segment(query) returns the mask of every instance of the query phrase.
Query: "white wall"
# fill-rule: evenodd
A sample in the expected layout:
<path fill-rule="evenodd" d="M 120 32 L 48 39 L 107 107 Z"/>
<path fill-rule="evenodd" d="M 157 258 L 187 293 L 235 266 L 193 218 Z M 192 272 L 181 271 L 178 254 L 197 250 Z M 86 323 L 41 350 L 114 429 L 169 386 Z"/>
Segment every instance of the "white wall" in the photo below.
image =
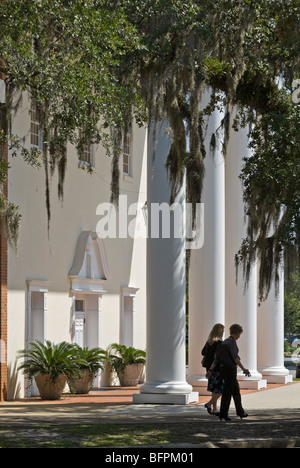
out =
<path fill-rule="evenodd" d="M 90 175 L 78 167 L 78 158 L 74 148 L 70 147 L 68 151 L 68 160 L 64 190 L 63 203 L 57 200 L 57 175 L 51 182 L 51 217 L 49 234 L 47 228 L 47 217 L 45 199 L 45 178 L 44 169 L 33 168 L 24 162 L 21 157 L 11 158 L 8 179 L 8 195 L 10 200 L 19 206 L 19 210 L 22 215 L 20 234 L 17 254 L 9 251 L 8 273 L 8 366 L 14 368 L 17 351 L 25 347 L 25 342 L 27 337 L 26 322 L 28 291 L 26 280 L 50 281 L 47 299 L 47 339 L 56 342 L 64 340 L 71 341 L 71 322 L 72 300 L 70 293 L 70 281 L 68 274 L 72 265 L 78 238 L 82 231 L 95 231 L 99 218 L 96 214 L 96 209 L 99 203 L 110 201 L 111 160 L 100 146 L 96 149 L 94 173 Z M 105 285 L 107 293 L 103 294 L 102 304 L 101 345 L 104 348 L 113 342 L 119 341 L 120 333 L 120 301 L 121 287 L 127 286 L 139 288 L 136 296 L 135 333 L 135 346 L 145 349 L 145 318 L 146 298 L 145 279 L 146 243 L 145 239 L 105 239 L 104 244 L 110 272 L 110 277 Z M 146 130 L 134 127 L 133 166 L 133 178 L 121 176 L 120 193 L 128 196 L 128 204 L 138 201 L 143 204 L 146 200 Z M 25 138 L 29 145 L 30 118 L 28 101 L 24 98 L 21 108 L 13 121 L 13 133 Z M 16 393 L 16 387 L 8 389 L 10 398 Z M 24 378 L 19 377 L 21 387 Z M 122 157 L 119 167 L 122 171 Z"/>

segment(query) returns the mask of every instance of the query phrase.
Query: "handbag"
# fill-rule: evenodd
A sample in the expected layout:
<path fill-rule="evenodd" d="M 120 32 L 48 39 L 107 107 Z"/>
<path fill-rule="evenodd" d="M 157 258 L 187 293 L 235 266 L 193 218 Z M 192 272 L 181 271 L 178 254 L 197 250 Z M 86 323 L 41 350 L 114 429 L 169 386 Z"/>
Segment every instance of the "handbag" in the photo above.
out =
<path fill-rule="evenodd" d="M 202 354 L 204 355 L 202 359 L 201 364 L 204 368 L 207 368 L 208 363 L 207 350 L 207 342 L 204 348 L 203 347 Z"/>

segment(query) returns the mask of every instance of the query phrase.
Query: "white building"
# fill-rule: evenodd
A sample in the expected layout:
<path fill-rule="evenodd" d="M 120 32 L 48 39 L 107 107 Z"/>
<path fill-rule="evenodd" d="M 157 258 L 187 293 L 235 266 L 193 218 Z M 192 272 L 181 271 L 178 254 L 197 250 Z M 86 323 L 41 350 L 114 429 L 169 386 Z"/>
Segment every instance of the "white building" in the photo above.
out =
<path fill-rule="evenodd" d="M 8 199 L 17 205 L 22 216 L 17 254 L 9 249 L 7 265 L 7 329 L 8 399 L 24 395 L 24 375 L 16 376 L 16 358 L 18 350 L 24 349 L 27 339 L 49 340 L 56 343 L 64 340 L 75 342 L 85 346 L 105 348 L 113 342 L 119 342 L 145 350 L 146 282 L 146 239 L 127 236 L 120 239 L 108 238 L 102 239 L 97 236 L 97 224 L 110 216 L 103 208 L 109 208 L 111 175 L 111 160 L 100 146 L 89 148 L 93 171 L 90 175 L 83 167 L 74 148 L 70 147 L 64 190 L 65 194 L 62 202 L 58 201 L 56 175 L 51 182 L 51 217 L 49 233 L 45 200 L 45 177 L 43 168 L 34 168 L 23 161 L 21 157 L 12 159 L 9 154 L 10 168 L 8 174 Z M 146 130 L 134 128 L 133 133 L 128 136 L 124 154 L 120 159 L 121 180 L 120 185 L 123 206 L 127 203 L 128 209 L 138 203 L 143 206 L 146 200 Z M 30 102 L 24 98 L 22 106 L 13 121 L 12 133 L 26 137 L 26 144 L 39 146 L 39 129 L 34 114 L 30 110 Z M 128 223 L 134 230 L 135 217 L 133 211 L 128 216 Z M 116 236 L 119 228 L 119 213 L 116 209 Z M 115 220 L 112 209 L 111 222 Z"/>
<path fill-rule="evenodd" d="M 283 363 L 283 284 L 278 298 L 273 292 L 258 313 L 256 275 L 255 268 L 246 293 L 242 280 L 235 284 L 234 255 L 238 250 L 245 231 L 242 190 L 238 176 L 247 144 L 246 135 L 241 132 L 231 136 L 226 161 L 217 145 L 213 155 L 209 154 L 206 159 L 206 175 L 204 191 L 204 242 L 192 249 L 190 275 L 190 318 L 188 375 L 186 374 L 185 305 L 186 283 L 185 256 L 186 250 L 185 235 L 166 237 L 161 229 L 147 240 L 145 234 L 145 219 L 141 214 L 146 202 L 148 207 L 148 225 L 151 226 L 151 204 L 169 203 L 170 194 L 165 165 L 171 141 L 160 124 L 155 156 L 152 160 L 153 143 L 146 130 L 135 127 L 128 136 L 120 162 L 120 210 L 110 207 L 110 215 L 107 210 L 110 198 L 111 162 L 101 147 L 89 147 L 87 156 L 93 168 L 92 175 L 84 171 L 74 148 L 69 148 L 63 203 L 58 202 L 56 191 L 57 180 L 54 175 L 51 185 L 51 219 L 49 233 L 45 203 L 45 180 L 43 169 L 32 168 L 20 158 L 12 160 L 8 175 L 8 199 L 19 207 L 22 218 L 18 252 L 8 251 L 7 257 L 2 253 L 1 294 L 2 338 L 7 344 L 7 362 L 1 364 L 1 395 L 11 399 L 24 396 L 26 392 L 23 375 L 17 374 L 17 352 L 25 347 L 27 340 L 36 339 L 58 342 L 65 340 L 91 347 L 99 346 L 105 348 L 115 341 L 147 350 L 146 380 L 133 402 L 140 403 L 172 403 L 185 404 L 197 400 L 198 393 L 206 393 L 205 371 L 201 365 L 201 350 L 213 325 L 218 322 L 225 324 L 227 335 L 230 324 L 238 321 L 245 329 L 239 344 L 242 361 L 251 371 L 251 379 L 240 376 L 242 387 L 261 388 L 269 382 L 289 382 L 290 377 Z M 26 144 L 39 146 L 39 128 L 29 101 L 25 99 L 13 122 L 12 133 L 25 137 Z M 185 190 L 184 185 L 177 198 L 181 226 L 185 225 Z M 216 112 L 209 120 L 207 142 L 219 126 L 222 115 Z"/>

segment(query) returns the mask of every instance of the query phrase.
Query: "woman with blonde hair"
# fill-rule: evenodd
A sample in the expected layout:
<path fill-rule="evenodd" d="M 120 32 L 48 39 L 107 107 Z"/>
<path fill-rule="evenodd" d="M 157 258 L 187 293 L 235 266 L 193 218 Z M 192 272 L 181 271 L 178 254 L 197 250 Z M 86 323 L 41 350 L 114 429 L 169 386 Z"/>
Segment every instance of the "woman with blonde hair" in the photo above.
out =
<path fill-rule="evenodd" d="M 215 359 L 215 354 L 217 349 L 219 345 L 222 342 L 225 326 L 217 322 L 212 329 L 209 335 L 206 343 L 202 351 L 203 359 L 202 364 L 204 368 L 205 366 L 207 373 Z M 204 405 L 210 415 L 214 415 L 219 416 L 217 409 L 217 400 L 221 397 L 223 390 L 223 381 L 221 377 L 220 372 L 219 366 L 215 366 L 214 371 L 209 375 L 208 382 L 207 390 L 212 393 L 211 399 Z"/>

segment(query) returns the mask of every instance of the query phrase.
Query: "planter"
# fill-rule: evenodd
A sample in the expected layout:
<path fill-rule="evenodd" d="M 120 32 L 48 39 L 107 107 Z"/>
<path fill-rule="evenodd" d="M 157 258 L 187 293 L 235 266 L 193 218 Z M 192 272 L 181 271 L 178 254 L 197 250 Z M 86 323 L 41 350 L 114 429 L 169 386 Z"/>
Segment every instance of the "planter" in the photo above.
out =
<path fill-rule="evenodd" d="M 68 382 L 71 393 L 76 394 L 88 394 L 91 388 L 93 376 L 87 368 L 82 374 L 80 377 L 68 379 Z"/>
<path fill-rule="evenodd" d="M 118 375 L 120 382 L 121 386 L 136 386 L 139 384 L 143 371 L 144 367 L 144 363 L 138 363 L 136 364 L 130 364 L 128 365 L 123 369 L 118 370 Z"/>
<path fill-rule="evenodd" d="M 118 377 L 114 368 L 113 367 L 109 362 L 105 362 L 104 365 L 104 369 L 101 373 L 101 387 L 107 387 L 118 386 L 120 385 Z"/>
<path fill-rule="evenodd" d="M 58 400 L 60 399 L 66 384 L 67 378 L 65 375 L 61 374 L 55 382 L 51 381 L 49 374 L 43 374 L 39 373 L 35 378 L 36 384 L 39 391 L 40 396 L 42 400 Z"/>

